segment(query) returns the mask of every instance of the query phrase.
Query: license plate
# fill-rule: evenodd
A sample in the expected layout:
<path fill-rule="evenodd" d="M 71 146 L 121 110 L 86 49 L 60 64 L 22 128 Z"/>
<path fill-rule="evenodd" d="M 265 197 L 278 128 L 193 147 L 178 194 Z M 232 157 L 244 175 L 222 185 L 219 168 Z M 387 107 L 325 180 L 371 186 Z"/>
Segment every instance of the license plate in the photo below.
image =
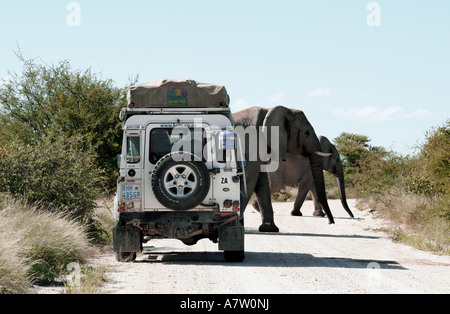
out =
<path fill-rule="evenodd" d="M 125 200 L 137 200 L 141 198 L 140 187 L 139 185 L 123 185 L 122 188 L 122 199 Z"/>

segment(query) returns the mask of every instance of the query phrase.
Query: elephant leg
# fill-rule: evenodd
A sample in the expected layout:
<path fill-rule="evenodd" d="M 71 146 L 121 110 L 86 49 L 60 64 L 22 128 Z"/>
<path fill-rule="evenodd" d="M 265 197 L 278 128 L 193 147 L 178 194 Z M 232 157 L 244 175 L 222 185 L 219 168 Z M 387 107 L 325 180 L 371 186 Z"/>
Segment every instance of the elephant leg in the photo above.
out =
<path fill-rule="evenodd" d="M 298 188 L 297 195 L 296 199 L 294 203 L 294 207 L 291 213 L 291 216 L 302 216 L 302 214 L 300 210 L 302 206 L 310 188 L 312 180 L 312 175 L 310 172 L 303 175 L 301 176 L 299 181 L 298 182 L 299 187 Z"/>
<path fill-rule="evenodd" d="M 253 208 L 258 212 L 260 212 L 260 208 L 259 203 L 257 198 L 255 198 L 252 203 Z"/>
<path fill-rule="evenodd" d="M 311 188 L 311 192 L 315 209 L 313 213 L 313 216 L 321 217 L 325 217 L 327 215 L 323 212 L 322 208 L 322 205 L 320 204 L 316 189 L 315 188 L 313 185 Z"/>
<path fill-rule="evenodd" d="M 261 172 L 258 177 L 258 180 L 254 191 L 257 197 L 259 204 L 260 212 L 262 220 L 262 224 L 259 228 L 259 232 L 279 232 L 279 228 L 275 225 L 274 218 L 273 209 L 271 201 L 271 196 L 269 183 L 268 174 L 264 172 Z"/>
<path fill-rule="evenodd" d="M 308 192 L 308 190 L 309 189 L 305 188 L 304 184 L 300 184 L 300 186 L 299 186 L 296 199 L 294 203 L 294 207 L 292 211 L 291 212 L 291 216 L 302 216 L 302 215 L 301 211 L 300 211 Z"/>

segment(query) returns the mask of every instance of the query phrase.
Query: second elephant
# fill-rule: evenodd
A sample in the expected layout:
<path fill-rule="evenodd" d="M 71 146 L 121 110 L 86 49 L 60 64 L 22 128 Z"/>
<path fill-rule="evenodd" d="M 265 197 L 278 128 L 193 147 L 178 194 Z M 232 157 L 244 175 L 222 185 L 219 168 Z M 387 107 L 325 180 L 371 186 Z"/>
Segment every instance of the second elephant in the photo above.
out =
<path fill-rule="evenodd" d="M 287 186 L 298 184 L 298 192 L 291 215 L 296 216 L 303 216 L 300 210 L 309 191 L 311 191 L 315 207 L 314 216 L 325 216 L 317 195 L 308 158 L 301 156 L 288 153 L 286 162 L 281 164 L 277 171 L 269 174 L 270 189 L 272 194 L 278 192 Z M 354 216 L 347 203 L 345 190 L 344 175 L 339 153 L 335 146 L 324 136 L 319 136 L 322 152 L 330 154 L 332 156 L 323 157 L 323 170 L 330 172 L 336 177 L 340 193 L 341 203 L 348 214 L 353 218 Z M 252 204 L 255 209 L 259 211 L 259 207 L 258 199 L 255 199 Z"/>

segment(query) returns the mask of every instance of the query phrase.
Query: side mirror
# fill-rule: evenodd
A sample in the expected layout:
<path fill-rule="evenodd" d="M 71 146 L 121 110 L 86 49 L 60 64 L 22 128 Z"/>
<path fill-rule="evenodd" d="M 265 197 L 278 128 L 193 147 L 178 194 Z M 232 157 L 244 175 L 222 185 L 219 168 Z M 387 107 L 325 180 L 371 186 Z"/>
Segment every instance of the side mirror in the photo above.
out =
<path fill-rule="evenodd" d="M 122 154 L 119 154 L 116 156 L 117 160 L 117 167 L 120 169 L 121 166 Z"/>

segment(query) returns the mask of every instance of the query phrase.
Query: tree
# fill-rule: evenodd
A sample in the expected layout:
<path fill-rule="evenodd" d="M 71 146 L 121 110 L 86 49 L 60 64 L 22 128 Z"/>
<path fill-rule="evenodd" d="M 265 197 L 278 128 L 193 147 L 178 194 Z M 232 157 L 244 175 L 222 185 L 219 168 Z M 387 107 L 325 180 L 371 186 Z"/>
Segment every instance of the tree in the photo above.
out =
<path fill-rule="evenodd" d="M 121 128 L 118 117 L 121 107 L 126 106 L 126 88 L 119 88 L 115 87 L 112 80 L 106 80 L 93 73 L 90 69 L 83 71 L 72 69 L 68 61 L 63 61 L 55 65 L 38 64 L 35 60 L 26 60 L 19 51 L 17 55 L 23 65 L 23 73 L 19 75 L 15 73 L 10 73 L 11 80 L 0 86 L 0 135 L 4 142 L 20 141 L 26 144 L 39 145 L 43 137 L 51 133 L 60 135 L 67 138 L 74 136 L 81 136 L 84 144 L 79 147 L 83 150 L 93 148 L 96 155 L 95 161 L 97 166 L 107 173 L 109 189 L 114 188 L 117 175 L 116 164 L 116 155 L 120 153 L 121 137 Z"/>
<path fill-rule="evenodd" d="M 357 169 L 360 165 L 362 159 L 366 157 L 371 153 L 379 153 L 384 154 L 386 151 L 381 147 L 373 146 L 369 145 L 370 138 L 364 135 L 343 132 L 337 137 L 333 141 L 341 156 L 342 162 L 348 173 L 355 173 Z"/>
<path fill-rule="evenodd" d="M 348 133 L 344 132 L 338 137 L 333 140 L 341 156 L 343 166 L 349 186 L 353 186 L 355 191 L 359 197 L 364 197 L 376 193 L 381 193 L 398 182 L 401 178 L 400 174 L 407 172 L 408 158 L 404 158 L 391 151 L 387 151 L 385 148 L 378 146 L 373 146 L 369 144 L 370 140 L 367 136 L 363 135 Z"/>

